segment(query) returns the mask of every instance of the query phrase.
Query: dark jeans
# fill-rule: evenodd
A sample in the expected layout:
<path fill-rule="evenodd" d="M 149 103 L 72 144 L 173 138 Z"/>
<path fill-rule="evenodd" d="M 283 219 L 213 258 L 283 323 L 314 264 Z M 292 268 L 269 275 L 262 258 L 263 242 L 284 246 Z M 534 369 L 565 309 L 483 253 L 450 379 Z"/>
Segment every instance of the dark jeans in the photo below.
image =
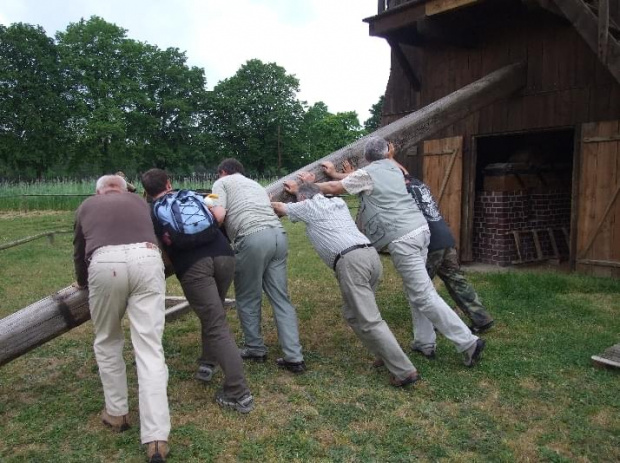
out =
<path fill-rule="evenodd" d="M 204 257 L 199 259 L 181 276 L 180 281 L 185 297 L 200 320 L 202 329 L 202 347 L 201 364 L 220 365 L 225 376 L 223 388 L 226 396 L 232 398 L 240 398 L 249 391 L 244 374 L 242 360 L 228 324 L 223 303 L 227 291 L 230 286 L 234 276 L 234 257 L 230 256 Z"/>

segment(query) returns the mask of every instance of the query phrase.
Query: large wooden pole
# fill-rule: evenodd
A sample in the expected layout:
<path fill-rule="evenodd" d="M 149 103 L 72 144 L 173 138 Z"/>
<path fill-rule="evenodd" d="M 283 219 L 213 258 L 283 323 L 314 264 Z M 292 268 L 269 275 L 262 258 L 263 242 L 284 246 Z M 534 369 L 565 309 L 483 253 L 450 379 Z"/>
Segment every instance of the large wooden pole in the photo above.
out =
<path fill-rule="evenodd" d="M 425 107 L 373 132 L 370 136 L 380 136 L 393 143 L 401 150 L 406 150 L 440 130 L 454 123 L 469 114 L 513 93 L 525 85 L 526 81 L 526 68 L 524 64 L 518 63 L 502 68 L 438 100 Z M 364 165 L 363 150 L 367 136 L 302 168 L 271 184 L 266 189 L 275 201 L 288 201 L 292 199 L 284 190 L 282 185 L 285 180 L 297 179 L 297 174 L 302 171 L 308 171 L 314 173 L 318 182 L 327 180 L 320 166 L 324 161 L 330 161 L 338 166 L 347 160 L 357 167 Z"/>
<path fill-rule="evenodd" d="M 423 108 L 380 129 L 373 133 L 395 143 L 402 149 L 406 149 L 471 113 L 493 102 L 514 92 L 524 85 L 526 77 L 525 66 L 521 64 L 515 64 L 503 68 Z M 86 291 L 79 291 L 72 287 L 68 287 L 5 318 L 0 321 L 0 366 L 14 359 L 90 319 Z M 330 161 L 338 165 L 348 159 L 355 166 L 364 165 L 363 150 L 365 137 L 269 185 L 267 189 L 274 199 L 287 201 L 291 199 L 283 190 L 282 184 L 284 180 L 297 178 L 297 174 L 303 170 L 315 173 L 319 181 L 326 179 L 320 166 L 323 161 Z"/>

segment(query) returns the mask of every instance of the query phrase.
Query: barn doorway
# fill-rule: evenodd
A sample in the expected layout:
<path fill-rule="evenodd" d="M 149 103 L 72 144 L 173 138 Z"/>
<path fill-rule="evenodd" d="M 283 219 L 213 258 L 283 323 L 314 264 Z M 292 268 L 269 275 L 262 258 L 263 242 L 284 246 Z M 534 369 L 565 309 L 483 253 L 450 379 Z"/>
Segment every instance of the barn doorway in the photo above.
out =
<path fill-rule="evenodd" d="M 474 261 L 504 266 L 543 261 L 559 262 L 569 260 L 570 246 L 571 191 L 575 132 L 573 128 L 556 130 L 475 137 L 476 165 L 472 256 Z"/>

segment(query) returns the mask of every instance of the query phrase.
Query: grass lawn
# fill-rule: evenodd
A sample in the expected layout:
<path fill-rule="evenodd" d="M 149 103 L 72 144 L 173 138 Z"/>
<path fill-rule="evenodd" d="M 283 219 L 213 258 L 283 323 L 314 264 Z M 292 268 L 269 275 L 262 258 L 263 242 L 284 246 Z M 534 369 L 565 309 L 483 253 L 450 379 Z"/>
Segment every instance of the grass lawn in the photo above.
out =
<path fill-rule="evenodd" d="M 247 364 L 246 371 L 257 406 L 248 416 L 221 409 L 212 400 L 221 380 L 221 371 L 207 387 L 193 378 L 199 353 L 199 322 L 192 313 L 167 324 L 163 341 L 170 373 L 169 393 L 172 422 L 170 462 L 297 461 L 345 462 L 474 461 L 505 462 L 620 462 L 620 371 L 593 367 L 589 357 L 620 341 L 620 281 L 554 273 L 520 272 L 470 274 L 471 280 L 498 323 L 486 336 L 488 344 L 481 364 L 468 370 L 450 343 L 440 336 L 437 360 L 430 361 L 410 352 L 411 318 L 399 280 L 388 257 L 383 257 L 385 275 L 377 296 L 382 314 L 424 378 L 412 388 L 399 390 L 389 386 L 387 370 L 373 370 L 372 359 L 340 317 L 340 296 L 332 272 L 319 260 L 305 238 L 303 226 L 284 221 L 290 235 L 289 290 L 299 315 L 301 336 L 309 372 L 295 377 L 272 364 L 279 352 L 271 308 L 264 304 L 263 329 L 270 350 L 268 364 Z M 141 462 L 145 460 L 137 425 L 123 434 L 114 434 L 100 424 L 103 397 L 92 349 L 92 326 L 89 322 L 0 368 L 0 462 Z M 0 252 L 0 317 L 4 317 L 72 282 L 72 234 L 57 235 L 52 245 L 45 238 Z M 0 212 L 0 244 L 49 230 L 72 229 L 72 212 L 43 211 L 26 213 Z M 137 424 L 137 381 L 129 341 L 126 350 L 129 377 L 131 418 Z M 229 311 L 229 320 L 239 343 L 240 330 L 235 310 Z M 174 276 L 168 280 L 168 293 L 182 294 Z"/>

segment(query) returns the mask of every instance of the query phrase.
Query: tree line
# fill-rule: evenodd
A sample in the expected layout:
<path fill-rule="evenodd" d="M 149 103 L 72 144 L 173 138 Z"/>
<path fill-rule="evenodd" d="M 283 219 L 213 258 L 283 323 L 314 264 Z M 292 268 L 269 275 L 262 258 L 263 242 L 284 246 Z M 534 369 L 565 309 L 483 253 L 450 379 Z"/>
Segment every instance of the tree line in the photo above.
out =
<path fill-rule="evenodd" d="M 7 26 L 0 25 L 0 169 L 4 178 L 42 178 L 48 176 L 81 176 L 121 170 L 133 174 L 155 166 L 176 174 L 211 172 L 221 158 L 233 156 L 241 160 L 252 174 L 278 175 L 298 168 L 346 145 L 378 127 L 382 98 L 371 109 L 371 116 L 362 127 L 355 111 L 332 114 L 323 101 L 312 105 L 298 100 L 299 80 L 279 65 L 254 59 L 244 63 L 234 75 L 218 83 L 208 92 L 204 69 L 188 65 L 185 53 L 176 48 L 165 49 L 129 38 L 126 30 L 99 17 L 95 16 L 72 24 L 51 39 L 40 26 L 17 23 Z"/>

